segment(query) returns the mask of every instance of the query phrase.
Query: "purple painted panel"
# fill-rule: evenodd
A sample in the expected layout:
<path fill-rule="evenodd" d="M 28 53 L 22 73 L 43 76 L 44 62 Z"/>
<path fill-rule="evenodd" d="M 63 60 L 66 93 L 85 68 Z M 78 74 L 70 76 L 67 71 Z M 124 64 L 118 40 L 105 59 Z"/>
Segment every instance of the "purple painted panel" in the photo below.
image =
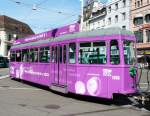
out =
<path fill-rule="evenodd" d="M 77 73 L 76 77 L 77 75 L 76 82 L 74 84 L 74 92 L 78 94 L 84 95 L 95 96 L 99 97 L 110 98 L 107 96 L 108 92 L 108 79 L 109 78 L 105 77 L 104 78 L 103 69 L 106 69 L 106 66 L 101 66 L 101 68 L 98 64 L 97 66 L 91 65 L 93 66 L 89 65 L 82 65 L 77 68 Z"/>
<path fill-rule="evenodd" d="M 68 25 L 58 29 L 57 30 L 55 37 L 57 37 L 63 35 L 72 33 L 77 32 L 79 32 L 79 24 L 77 23 L 69 25 Z"/>
<path fill-rule="evenodd" d="M 75 24 L 68 25 L 60 28 L 56 28 L 56 29 L 41 33 L 33 35 L 30 36 L 25 38 L 21 38 L 17 40 L 13 43 L 13 45 L 25 43 L 30 42 L 37 41 L 43 39 L 49 38 L 56 37 L 66 34 L 74 33 L 75 32 L 79 32 L 79 23 L 75 23 Z"/>
<path fill-rule="evenodd" d="M 30 42 L 37 41 L 41 39 L 46 39 L 47 38 L 54 37 L 52 35 L 52 31 L 49 31 L 45 32 L 38 34 L 33 35 L 25 38 L 21 38 L 17 40 L 13 43 L 13 45 L 25 43 Z"/>
<path fill-rule="evenodd" d="M 75 64 L 71 65 L 70 63 L 67 67 L 67 83 L 68 91 L 74 93 L 75 93 L 75 86 L 74 86 L 77 79 L 77 68 Z"/>
<path fill-rule="evenodd" d="M 22 66 L 24 67 L 24 77 L 22 77 L 26 80 L 30 80 L 29 81 L 43 85 L 49 86 L 50 84 L 50 65 L 48 64 L 34 63 L 32 64 L 28 64 L 31 66 L 25 66 L 27 65 Z"/>
<path fill-rule="evenodd" d="M 17 77 L 16 74 L 16 70 L 18 66 L 18 63 L 14 62 L 10 62 L 9 73 L 11 77 L 12 78 L 16 78 Z"/>

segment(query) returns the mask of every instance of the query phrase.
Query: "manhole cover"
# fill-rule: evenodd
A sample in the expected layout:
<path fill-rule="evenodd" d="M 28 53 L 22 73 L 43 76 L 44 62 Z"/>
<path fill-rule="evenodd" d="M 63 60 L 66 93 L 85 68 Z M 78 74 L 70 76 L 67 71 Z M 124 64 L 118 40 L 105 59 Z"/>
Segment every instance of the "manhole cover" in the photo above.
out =
<path fill-rule="evenodd" d="M 18 104 L 19 106 L 26 107 L 28 105 L 24 104 Z"/>
<path fill-rule="evenodd" d="M 45 108 L 50 109 L 59 109 L 60 107 L 60 106 L 52 104 L 50 105 L 46 105 Z"/>

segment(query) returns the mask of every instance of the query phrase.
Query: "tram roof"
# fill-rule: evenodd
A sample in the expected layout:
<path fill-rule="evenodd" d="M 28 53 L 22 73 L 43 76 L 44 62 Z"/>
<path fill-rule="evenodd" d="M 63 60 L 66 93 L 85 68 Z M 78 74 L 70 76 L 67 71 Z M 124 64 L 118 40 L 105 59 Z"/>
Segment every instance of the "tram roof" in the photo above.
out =
<path fill-rule="evenodd" d="M 60 41 L 73 39 L 78 38 L 90 37 L 99 36 L 115 35 L 128 35 L 133 36 L 134 34 L 130 31 L 123 29 L 114 27 L 112 28 L 100 29 L 91 31 L 81 32 L 75 32 L 77 33 L 63 35 L 55 38 L 50 38 L 43 40 L 41 40 L 33 42 L 21 44 L 16 45 L 12 46 L 11 50 L 12 49 L 23 47 L 38 45 L 45 44 L 49 42 L 58 42 Z"/>

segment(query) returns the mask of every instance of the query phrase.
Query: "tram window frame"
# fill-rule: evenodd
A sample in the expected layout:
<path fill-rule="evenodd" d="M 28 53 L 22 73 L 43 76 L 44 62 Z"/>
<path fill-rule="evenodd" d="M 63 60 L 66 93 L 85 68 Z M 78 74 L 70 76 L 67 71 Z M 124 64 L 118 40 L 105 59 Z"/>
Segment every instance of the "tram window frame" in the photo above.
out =
<path fill-rule="evenodd" d="M 29 50 L 27 49 L 23 49 L 22 52 L 22 62 L 29 62 Z"/>
<path fill-rule="evenodd" d="M 76 63 L 76 43 L 69 43 L 69 64 L 75 64 Z M 72 49 L 72 48 L 74 48 Z M 72 51 L 71 51 L 72 50 Z"/>
<path fill-rule="evenodd" d="M 21 61 L 22 57 L 22 53 L 21 50 L 17 50 L 16 53 L 16 62 L 21 62 L 22 60 Z"/>
<path fill-rule="evenodd" d="M 10 54 L 10 60 L 11 62 L 15 62 L 16 60 L 16 52 L 15 51 L 11 51 Z"/>
<path fill-rule="evenodd" d="M 110 64 L 112 64 L 112 65 L 119 65 L 120 64 L 120 48 L 119 48 L 119 43 L 118 40 L 114 39 L 110 41 Z M 115 51 L 116 53 L 114 53 L 112 54 L 112 52 L 114 52 Z M 112 49 L 112 47 L 116 47 Z M 115 56 L 116 58 L 113 58 Z M 116 56 L 115 54 L 117 54 Z M 117 42 L 115 43 L 115 42 Z M 115 45 L 115 44 L 117 44 Z M 116 51 L 117 50 L 117 51 Z"/>
<path fill-rule="evenodd" d="M 49 46 L 45 46 L 47 47 L 41 47 L 39 50 L 39 62 L 42 63 L 50 63 L 50 58 L 51 60 L 50 56 L 51 58 L 51 51 L 49 50 L 51 50 Z M 44 59 L 43 60 L 43 58 L 44 58 Z"/>
<path fill-rule="evenodd" d="M 78 63 L 81 64 L 94 64 L 103 65 L 107 63 L 107 46 L 106 41 L 102 40 L 98 41 L 86 42 L 83 42 L 79 43 L 78 56 Z"/>

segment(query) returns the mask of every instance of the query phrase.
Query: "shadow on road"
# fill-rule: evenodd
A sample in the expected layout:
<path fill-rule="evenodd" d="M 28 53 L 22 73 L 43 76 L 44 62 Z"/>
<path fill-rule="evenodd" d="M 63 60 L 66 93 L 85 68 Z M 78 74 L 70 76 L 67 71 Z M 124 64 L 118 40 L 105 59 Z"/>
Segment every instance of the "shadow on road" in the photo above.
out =
<path fill-rule="evenodd" d="M 112 105 L 121 106 L 128 105 L 132 105 L 132 103 L 126 96 L 122 95 L 115 95 L 113 99 L 110 99 L 100 98 L 88 96 L 78 95 L 71 93 L 66 94 L 55 91 L 49 89 L 49 87 L 41 85 L 26 81 L 15 79 L 11 79 L 17 81 L 17 82 L 21 82 L 25 84 L 27 84 L 31 86 L 39 88 L 45 90 L 49 92 L 49 91 L 57 95 L 59 95 L 65 97 L 72 98 L 77 100 L 89 102 L 94 103 L 106 105 Z M 143 107 L 147 109 L 149 112 L 150 110 L 150 104 L 145 106 L 137 105 L 135 105 L 133 106 L 139 108 Z"/>

